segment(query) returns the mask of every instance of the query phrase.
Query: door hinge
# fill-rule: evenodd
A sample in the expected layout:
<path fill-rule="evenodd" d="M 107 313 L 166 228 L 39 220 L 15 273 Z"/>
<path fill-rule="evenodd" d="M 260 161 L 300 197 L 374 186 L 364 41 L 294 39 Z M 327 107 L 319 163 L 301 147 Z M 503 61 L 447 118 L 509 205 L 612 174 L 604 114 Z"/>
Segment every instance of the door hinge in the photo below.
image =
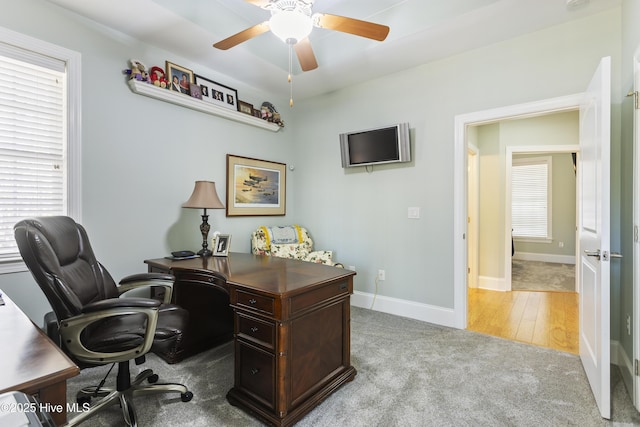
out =
<path fill-rule="evenodd" d="M 638 371 L 638 367 L 639 363 L 638 364 L 638 359 L 635 359 L 634 362 L 634 373 L 637 377 L 638 376 L 640 375 Z"/>
<path fill-rule="evenodd" d="M 634 227 L 634 242 L 638 242 L 638 227 L 636 224 Z"/>
<path fill-rule="evenodd" d="M 640 109 L 639 91 L 632 91 L 627 94 L 627 96 L 633 96 L 634 98 L 634 108 L 636 109 Z"/>

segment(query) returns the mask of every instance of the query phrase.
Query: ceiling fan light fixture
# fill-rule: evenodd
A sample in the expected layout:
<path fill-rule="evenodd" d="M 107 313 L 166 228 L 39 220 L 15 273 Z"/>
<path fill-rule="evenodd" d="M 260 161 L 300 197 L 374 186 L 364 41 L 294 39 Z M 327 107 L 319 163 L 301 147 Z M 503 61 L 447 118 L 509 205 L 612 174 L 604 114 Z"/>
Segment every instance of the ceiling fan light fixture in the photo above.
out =
<path fill-rule="evenodd" d="M 279 38 L 286 43 L 291 44 L 295 44 L 301 40 L 305 39 L 312 31 L 313 25 L 311 17 L 297 11 L 288 11 L 283 11 L 274 12 L 269 22 L 269 26 L 272 32 Z"/>

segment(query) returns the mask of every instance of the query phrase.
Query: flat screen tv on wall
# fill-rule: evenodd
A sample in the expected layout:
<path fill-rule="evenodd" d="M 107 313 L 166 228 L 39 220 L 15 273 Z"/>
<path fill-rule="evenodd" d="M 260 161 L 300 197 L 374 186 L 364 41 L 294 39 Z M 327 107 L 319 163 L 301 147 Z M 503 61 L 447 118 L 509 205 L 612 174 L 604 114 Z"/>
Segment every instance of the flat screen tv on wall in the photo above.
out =
<path fill-rule="evenodd" d="M 340 134 L 340 143 L 342 164 L 342 168 L 392 163 L 411 162 L 409 127 L 409 123 L 401 123 L 394 125 L 378 128 L 345 133 Z"/>

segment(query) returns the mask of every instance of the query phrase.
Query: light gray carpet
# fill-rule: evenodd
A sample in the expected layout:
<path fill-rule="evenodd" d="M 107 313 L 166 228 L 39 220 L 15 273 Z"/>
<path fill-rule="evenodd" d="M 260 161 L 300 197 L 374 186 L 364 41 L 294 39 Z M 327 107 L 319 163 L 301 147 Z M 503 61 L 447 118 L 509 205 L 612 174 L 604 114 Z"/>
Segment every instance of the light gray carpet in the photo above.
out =
<path fill-rule="evenodd" d="M 541 291 L 556 291 L 571 292 L 575 291 L 575 265 L 571 264 L 552 263 L 546 262 L 518 260 L 512 259 L 512 290 Z"/>
<path fill-rule="evenodd" d="M 448 328 L 360 308 L 352 308 L 352 363 L 358 371 L 355 379 L 338 390 L 296 425 L 303 427 L 350 426 L 571 426 L 640 425 L 640 415 L 633 407 L 616 368 L 612 372 L 612 391 L 613 423 L 600 417 L 578 357 L 570 354 L 509 341 L 472 332 Z M 168 365 L 152 354 L 144 366 L 151 367 L 165 380 L 187 383 L 195 395 L 190 403 L 182 403 L 177 396 L 138 397 L 136 401 L 140 426 L 259 426 L 263 424 L 226 402 L 225 395 L 233 383 L 233 349 L 230 343 L 192 357 L 176 365 Z M 69 399 L 73 402 L 75 392 L 81 385 L 96 384 L 107 369 L 102 367 L 85 370 L 69 382 Z M 84 426 L 120 426 L 124 424 L 117 406 L 85 422 Z"/>

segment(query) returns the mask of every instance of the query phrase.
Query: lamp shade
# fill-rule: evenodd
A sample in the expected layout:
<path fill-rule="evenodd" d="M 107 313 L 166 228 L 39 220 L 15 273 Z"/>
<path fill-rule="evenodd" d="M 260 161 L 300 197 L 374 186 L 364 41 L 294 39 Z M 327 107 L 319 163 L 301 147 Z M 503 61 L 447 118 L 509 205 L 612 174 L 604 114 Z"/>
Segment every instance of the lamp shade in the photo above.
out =
<path fill-rule="evenodd" d="M 215 182 L 207 181 L 196 181 L 193 192 L 190 197 L 181 207 L 187 208 L 210 209 L 224 209 L 225 207 L 218 197 L 215 185 Z"/>

